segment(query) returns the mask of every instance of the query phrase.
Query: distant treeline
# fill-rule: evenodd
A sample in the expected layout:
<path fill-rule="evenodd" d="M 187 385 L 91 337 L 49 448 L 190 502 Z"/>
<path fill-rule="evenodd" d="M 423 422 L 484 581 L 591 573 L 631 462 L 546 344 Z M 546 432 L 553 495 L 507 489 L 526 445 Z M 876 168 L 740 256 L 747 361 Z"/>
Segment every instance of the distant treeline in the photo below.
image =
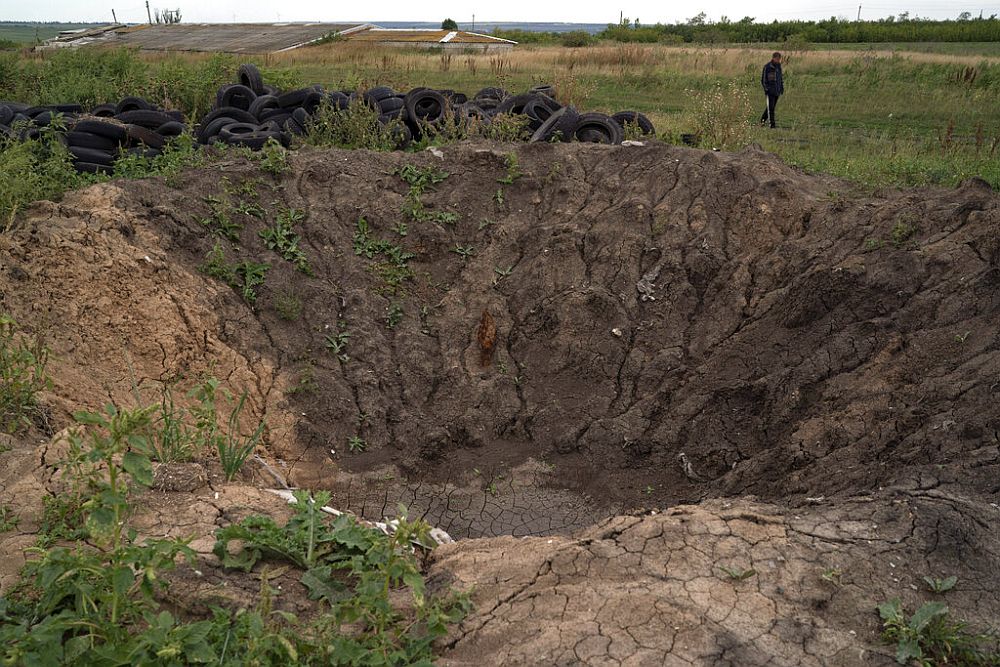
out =
<path fill-rule="evenodd" d="M 994 14 L 988 18 L 963 17 L 957 20 L 937 21 L 917 18 L 911 20 L 907 14 L 874 21 L 848 21 L 835 18 L 819 21 L 777 21 L 757 24 L 751 16 L 735 22 L 724 18 L 717 22 L 709 22 L 702 13 L 683 23 L 646 25 L 626 19 L 619 24 L 611 24 L 591 38 L 623 42 L 664 43 L 769 43 L 791 41 L 823 43 L 936 42 L 1000 42 L 1000 20 Z M 565 43 L 570 33 L 536 32 L 496 29 L 494 35 L 524 43 Z M 579 32 L 574 32 L 573 42 L 587 41 Z"/>

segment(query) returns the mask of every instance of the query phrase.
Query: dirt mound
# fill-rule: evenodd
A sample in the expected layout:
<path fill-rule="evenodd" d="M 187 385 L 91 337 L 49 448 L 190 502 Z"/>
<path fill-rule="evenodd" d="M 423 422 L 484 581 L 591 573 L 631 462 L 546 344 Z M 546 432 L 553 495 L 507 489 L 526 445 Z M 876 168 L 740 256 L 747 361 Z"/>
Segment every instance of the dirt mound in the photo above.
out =
<path fill-rule="evenodd" d="M 913 490 L 796 511 L 753 502 L 712 500 L 697 506 L 678 506 L 664 513 L 617 517 L 569 538 L 499 538 L 461 542 L 436 550 L 431 580 L 474 590 L 475 610 L 444 644 L 445 665 L 479 665 L 490 655 L 490 664 L 575 665 L 849 666 L 894 664 L 894 649 L 879 641 L 881 630 L 875 606 L 900 594 L 911 611 L 932 597 L 922 579 L 929 572 L 949 572 L 964 583 L 946 598 L 979 624 L 993 624 L 1000 601 L 990 573 L 1000 555 L 995 527 L 1000 511 L 961 498 Z"/>
<path fill-rule="evenodd" d="M 858 664 L 876 650 L 874 603 L 903 592 L 912 610 L 922 575 L 960 575 L 955 607 L 973 621 L 996 618 L 1000 605 L 989 578 L 1000 562 L 995 522 L 998 463 L 1000 197 L 976 181 L 954 190 L 862 193 L 835 179 L 804 175 L 763 152 L 711 153 L 664 146 L 529 145 L 510 148 L 471 143 L 418 154 L 302 150 L 270 174 L 247 160 L 217 164 L 173 178 L 103 184 L 33 208 L 12 233 L 0 236 L 0 306 L 53 349 L 46 429 L 64 427 L 70 410 L 157 396 L 159 387 L 210 372 L 249 394 L 247 420 L 265 418 L 269 463 L 294 486 L 331 489 L 335 505 L 378 520 L 401 504 L 457 537 L 506 536 L 442 548 L 432 570 L 439 583 L 475 584 L 476 611 L 443 650 L 458 665 L 494 653 L 510 664 L 670 664 L 767 664 Z M 146 508 L 206 507 L 194 530 L 202 548 L 233 506 L 265 504 L 250 491 L 227 506 L 200 477 Z M 0 480 L 0 501 L 47 492 L 33 448 L 20 442 L 16 464 Z M 757 500 L 717 501 L 658 514 L 603 519 L 639 508 L 749 495 Z M 274 477 L 252 462 L 243 481 L 272 486 Z M 5 554 L 28 544 L 30 528 L 2 543 Z M 168 532 L 153 516 L 142 527 Z"/>

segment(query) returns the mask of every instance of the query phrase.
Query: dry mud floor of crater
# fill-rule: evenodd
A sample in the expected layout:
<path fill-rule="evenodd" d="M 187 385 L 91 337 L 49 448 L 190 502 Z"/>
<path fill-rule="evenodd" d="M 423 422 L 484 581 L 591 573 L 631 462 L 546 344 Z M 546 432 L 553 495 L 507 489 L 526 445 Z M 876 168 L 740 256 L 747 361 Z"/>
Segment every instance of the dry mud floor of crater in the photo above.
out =
<path fill-rule="evenodd" d="M 70 410 L 132 400 L 134 385 L 151 401 L 162 386 L 212 372 L 236 391 L 249 391 L 250 418 L 265 418 L 268 461 L 295 486 L 331 489 L 336 505 L 377 520 L 400 504 L 464 540 L 437 551 L 430 573 L 438 585 L 474 586 L 476 609 L 441 649 L 451 664 L 849 665 L 885 663 L 892 651 L 878 643 L 874 604 L 901 594 L 911 610 L 927 597 L 920 577 L 959 575 L 959 586 L 946 598 L 957 614 L 980 625 L 998 618 L 998 509 L 1000 197 L 977 181 L 956 189 L 861 192 L 833 178 L 806 175 L 757 150 L 725 155 L 677 148 L 474 144 L 444 148 L 443 156 L 309 150 L 290 156 L 288 172 L 274 177 L 243 161 L 216 164 L 172 179 L 105 183 L 32 208 L 0 242 L 0 308 L 49 342 L 54 387 L 45 397 L 51 431 L 64 427 Z M 275 484 L 266 472 L 250 464 L 240 492 L 212 480 L 149 494 L 144 529 L 195 535 L 207 561 L 211 530 L 247 509 L 280 510 L 252 487 Z M 29 505 L 52 490 L 38 433 L 0 456 L 0 501 Z M 228 261 L 270 264 L 255 305 L 199 269 L 217 240 Z M 286 208 L 303 211 L 294 227 L 312 271 L 307 276 L 265 246 L 260 234 Z M 414 203 L 397 171 L 407 165 L 444 170 L 449 176 L 421 195 L 422 220 L 404 214 Z M 402 253 L 410 276 L 394 287 L 392 250 L 355 251 L 378 240 Z M 5 558 L 30 542 L 31 512 L 18 533 L 0 538 Z M 236 241 L 219 239 L 213 206 L 240 227 Z M 203 508 L 180 526 L 164 525 L 162 515 L 190 506 Z M 328 349 L 327 336 L 349 332 L 342 359 Z M 732 581 L 719 566 L 756 570 L 747 580 Z M 504 184 L 511 150 L 522 174 Z M 368 442 L 363 454 L 347 451 L 352 435 Z"/>

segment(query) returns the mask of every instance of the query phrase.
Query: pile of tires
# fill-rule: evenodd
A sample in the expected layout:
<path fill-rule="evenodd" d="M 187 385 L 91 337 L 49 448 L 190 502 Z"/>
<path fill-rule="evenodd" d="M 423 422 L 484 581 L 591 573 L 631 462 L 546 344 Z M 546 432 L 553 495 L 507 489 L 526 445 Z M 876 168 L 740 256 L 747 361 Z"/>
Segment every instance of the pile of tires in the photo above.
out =
<path fill-rule="evenodd" d="M 573 105 L 561 105 L 552 86 L 540 85 L 518 95 L 497 87 L 486 87 L 470 97 L 460 92 L 419 87 L 404 93 L 383 85 L 363 91 L 329 90 L 319 85 L 284 92 L 266 84 L 258 68 L 250 63 L 239 66 L 237 82 L 219 87 L 213 107 L 194 127 L 194 136 L 201 145 L 220 143 L 258 150 L 272 140 L 287 148 L 295 136 L 307 133 L 318 110 L 325 107 L 341 113 L 360 103 L 377 113 L 378 121 L 391 131 L 396 148 L 405 148 L 410 142 L 442 129 L 446 124 L 490 124 L 505 116 L 525 118 L 532 142 L 575 141 L 620 145 L 630 125 L 642 135 L 655 135 L 655 128 L 646 116 L 632 110 L 609 115 L 592 112 L 580 113 Z M 0 140 L 24 140 L 37 138 L 58 119 L 59 139 L 66 145 L 77 171 L 89 173 L 110 173 L 117 159 L 127 155 L 157 156 L 171 139 L 188 131 L 182 112 L 161 109 L 140 97 L 129 96 L 113 104 L 102 104 L 87 110 L 73 103 L 34 107 L 16 102 L 0 101 Z"/>
<path fill-rule="evenodd" d="M 84 173 L 111 173 L 115 163 L 122 156 L 132 154 L 153 157 L 160 154 L 168 140 L 185 132 L 184 116 L 181 112 L 163 110 L 138 97 L 126 97 L 116 103 L 99 105 L 86 111 L 79 105 L 68 104 L 32 107 L 15 102 L 0 101 L 0 138 L 23 140 L 39 138 L 47 127 L 57 122 L 59 129 L 57 136 L 67 147 L 77 171 Z"/>
<path fill-rule="evenodd" d="M 600 113 L 580 113 L 574 106 L 565 106 L 558 102 L 554 88 L 547 85 L 536 86 L 525 93 L 514 95 L 501 88 L 491 87 L 484 88 L 471 97 L 459 92 L 418 87 L 403 93 L 384 85 L 363 91 L 329 90 L 320 85 L 283 92 L 265 84 L 259 70 L 251 63 L 239 67 L 239 81 L 222 87 L 217 91 L 215 107 L 198 122 L 197 138 L 203 144 L 218 142 L 258 148 L 272 138 L 288 147 L 293 136 L 305 134 L 315 113 L 325 105 L 336 112 L 347 110 L 352 103 L 362 103 L 377 112 L 379 122 L 393 130 L 397 147 L 401 148 L 448 123 L 490 123 L 504 115 L 526 117 L 532 142 L 577 141 L 620 145 L 624 138 L 626 125 L 633 124 L 641 135 L 655 135 L 655 128 L 645 115 L 634 111 L 623 111 L 610 116 Z"/>

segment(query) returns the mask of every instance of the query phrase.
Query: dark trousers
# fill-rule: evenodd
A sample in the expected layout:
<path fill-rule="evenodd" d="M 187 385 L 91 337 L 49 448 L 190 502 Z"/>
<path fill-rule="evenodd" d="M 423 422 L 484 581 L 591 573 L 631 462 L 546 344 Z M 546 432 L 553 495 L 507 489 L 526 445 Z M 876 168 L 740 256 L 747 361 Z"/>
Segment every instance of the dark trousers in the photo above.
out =
<path fill-rule="evenodd" d="M 775 122 L 775 109 L 779 96 L 766 93 L 766 107 L 761 117 L 760 122 L 762 125 L 769 122 L 771 128 L 776 127 Z"/>

